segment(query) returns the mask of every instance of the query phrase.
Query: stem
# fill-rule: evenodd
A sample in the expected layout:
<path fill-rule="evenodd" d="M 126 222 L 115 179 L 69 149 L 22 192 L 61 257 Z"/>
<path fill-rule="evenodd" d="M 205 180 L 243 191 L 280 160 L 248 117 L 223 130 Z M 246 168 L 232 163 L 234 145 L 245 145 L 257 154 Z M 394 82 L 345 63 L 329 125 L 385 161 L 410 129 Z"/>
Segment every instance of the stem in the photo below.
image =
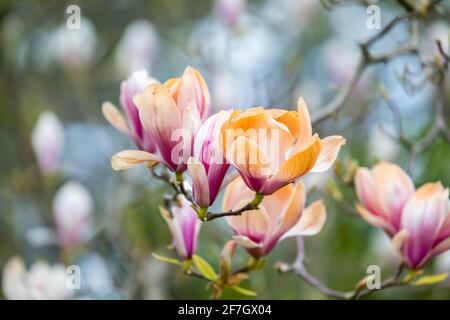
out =
<path fill-rule="evenodd" d="M 246 211 L 258 209 L 258 207 L 262 201 L 264 197 L 262 194 L 256 193 L 254 199 L 246 205 L 239 209 L 240 210 L 232 211 L 232 210 L 224 212 L 217 213 L 209 212 L 206 213 L 206 220 L 204 221 L 210 221 L 215 219 L 218 218 L 226 216 L 235 216 L 240 215 Z"/>

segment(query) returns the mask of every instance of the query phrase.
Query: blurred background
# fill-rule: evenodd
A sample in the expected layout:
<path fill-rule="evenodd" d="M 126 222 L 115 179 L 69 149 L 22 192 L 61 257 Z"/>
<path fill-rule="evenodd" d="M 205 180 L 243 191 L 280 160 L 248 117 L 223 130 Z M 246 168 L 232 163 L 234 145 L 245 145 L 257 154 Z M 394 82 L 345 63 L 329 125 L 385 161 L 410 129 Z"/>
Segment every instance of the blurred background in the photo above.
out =
<path fill-rule="evenodd" d="M 208 84 L 215 110 L 257 106 L 294 108 L 299 95 L 304 97 L 312 114 L 332 99 L 354 74 L 360 55 L 358 44 L 379 32 L 367 27 L 367 6 L 361 1 L 337 1 L 336 5 L 324 6 L 319 0 L 115 1 L 16 1 L 0 0 L 0 271 L 13 256 L 19 256 L 28 268 L 38 261 L 54 264 L 81 266 L 82 286 L 76 297 L 108 299 L 203 299 L 211 296 L 203 281 L 185 276 L 177 268 L 155 260 L 150 253 L 176 256 L 169 248 L 171 235 L 158 210 L 167 187 L 153 179 L 143 167 L 119 173 L 112 171 L 109 160 L 119 150 L 134 148 L 132 141 L 110 126 L 102 116 L 100 106 L 105 99 L 119 105 L 120 84 L 133 70 L 146 69 L 150 75 L 162 81 L 181 74 L 186 65 L 192 65 L 202 73 Z M 424 136 L 433 118 L 434 85 L 421 69 L 423 59 L 434 61 L 439 55 L 434 40 L 439 39 L 449 53 L 450 15 L 442 15 L 420 23 L 420 56 L 401 56 L 386 63 L 370 66 L 352 91 L 341 113 L 314 126 L 319 135 L 340 134 L 348 140 L 333 173 L 308 176 L 305 183 L 310 191 L 308 202 L 321 197 L 326 201 L 328 217 L 324 230 L 317 236 L 306 239 L 306 258 L 310 271 L 331 288 L 350 291 L 365 274 L 367 266 L 375 264 L 382 268 L 382 277 L 391 275 L 396 263 L 386 236 L 354 215 L 355 194 L 351 186 L 351 171 L 357 165 L 371 166 L 379 160 L 394 161 L 406 169 L 409 153 L 395 137 L 398 120 L 386 100 L 386 91 L 403 119 L 403 131 L 413 142 Z M 270 255 L 266 270 L 252 274 L 244 286 L 256 290 L 260 299 L 320 299 L 325 297 L 293 274 L 279 275 L 274 266 L 278 261 L 293 262 L 296 255 L 295 240 L 282 242 Z M 416 185 L 437 180 L 450 187 L 450 143 L 438 136 L 423 153 L 417 155 L 411 170 Z M 201 227 L 198 253 L 217 268 L 221 248 L 232 234 L 225 222 L 218 219 Z M 450 298 L 449 281 L 436 286 L 389 290 L 375 294 L 370 298 L 409 299 Z M 410 38 L 409 29 L 400 25 L 377 46 L 379 50 L 389 49 Z M 396 1 L 379 1 L 381 25 L 385 25 L 404 10 Z M 443 255 L 428 265 L 430 272 L 450 272 L 450 255 Z M 68 29 L 67 21 L 74 11 L 66 12 L 71 5 L 78 5 L 81 21 L 79 30 Z M 35 279 L 49 272 L 41 265 L 33 269 Z M 225 291 L 223 298 L 247 298 L 237 293 Z M 239 248 L 237 262 L 245 263 L 248 255 Z M 450 99 L 450 87 L 447 80 L 446 95 Z M 448 0 L 440 4 L 448 10 Z M 220 210 L 220 197 L 214 208 Z"/>

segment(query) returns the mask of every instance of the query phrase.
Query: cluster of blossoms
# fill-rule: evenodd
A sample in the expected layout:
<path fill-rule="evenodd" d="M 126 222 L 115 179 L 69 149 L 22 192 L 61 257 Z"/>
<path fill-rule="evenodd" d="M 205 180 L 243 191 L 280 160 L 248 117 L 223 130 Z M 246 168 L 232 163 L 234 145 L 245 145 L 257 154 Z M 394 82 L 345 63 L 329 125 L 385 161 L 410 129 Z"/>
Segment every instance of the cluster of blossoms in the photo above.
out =
<path fill-rule="evenodd" d="M 159 208 L 169 226 L 178 255 L 188 262 L 194 259 L 199 231 L 203 222 L 223 216 L 236 235 L 225 246 L 221 256 L 222 265 L 229 267 L 232 256 L 237 245 L 245 248 L 255 261 L 261 261 L 284 237 L 316 235 L 322 228 L 326 219 L 326 208 L 320 199 L 305 208 L 306 194 L 304 184 L 298 179 L 310 172 L 320 173 L 330 169 L 346 139 L 340 136 L 330 136 L 323 139 L 313 133 L 308 109 L 303 99 L 299 99 L 296 111 L 256 107 L 245 110 L 227 110 L 210 115 L 212 109 L 210 95 L 206 82 L 196 69 L 188 66 L 181 77 L 168 80 L 162 84 L 144 71 L 134 72 L 121 86 L 120 101 L 125 117 L 109 102 L 103 103 L 102 110 L 107 120 L 115 127 L 132 138 L 139 150 L 123 150 L 111 158 L 113 170 L 122 170 L 145 164 L 154 171 L 156 165 L 174 173 L 176 180 L 167 180 L 177 189 L 177 194 L 166 208 Z M 356 191 L 361 203 L 356 209 L 367 222 L 383 229 L 392 239 L 402 258 L 403 264 L 414 270 L 421 269 L 430 258 L 450 248 L 449 192 L 439 183 L 429 183 L 416 190 L 412 181 L 397 165 L 381 162 L 372 169 L 358 168 L 355 178 Z M 210 213 L 209 209 L 223 188 L 223 213 Z M 251 266 L 258 269 L 258 263 Z"/>
<path fill-rule="evenodd" d="M 121 86 L 120 101 L 126 118 L 109 102 L 103 103 L 102 110 L 106 118 L 112 125 L 132 138 L 140 150 L 126 150 L 113 155 L 111 162 L 114 170 L 127 169 L 143 163 L 150 167 L 161 164 L 181 178 L 186 170 L 192 186 L 192 203 L 180 194 L 169 212 L 165 208 L 161 210 L 170 227 L 178 253 L 185 258 L 190 259 L 194 253 L 201 221 L 207 220 L 207 210 L 214 202 L 220 191 L 227 185 L 223 202 L 224 212 L 234 212 L 242 208 L 248 208 L 243 215 L 229 216 L 226 220 L 236 234 L 235 241 L 247 249 L 251 255 L 257 257 L 267 255 L 278 241 L 288 236 L 316 234 L 325 222 L 325 209 L 322 202 L 317 202 L 305 209 L 306 192 L 303 184 L 296 180 L 309 172 L 322 172 L 328 170 L 334 162 L 345 139 L 340 136 L 332 136 L 322 139 L 312 132 L 310 117 L 305 102 L 300 97 L 297 111 L 257 107 L 246 110 L 227 110 L 211 115 L 211 100 L 207 84 L 199 72 L 188 66 L 181 77 L 170 79 L 162 84 L 147 75 L 145 71 L 134 72 Z"/>

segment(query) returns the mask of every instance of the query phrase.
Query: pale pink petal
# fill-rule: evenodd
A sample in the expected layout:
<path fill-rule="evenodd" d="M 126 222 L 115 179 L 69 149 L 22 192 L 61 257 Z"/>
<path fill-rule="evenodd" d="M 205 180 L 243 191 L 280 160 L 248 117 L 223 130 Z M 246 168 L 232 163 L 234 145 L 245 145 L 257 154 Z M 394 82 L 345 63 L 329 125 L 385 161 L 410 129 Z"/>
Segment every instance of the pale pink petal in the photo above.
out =
<path fill-rule="evenodd" d="M 190 175 L 192 179 L 193 187 L 192 185 L 193 191 L 193 195 L 196 202 L 200 207 L 205 208 L 210 207 L 210 200 L 208 178 L 204 166 L 194 158 L 192 156 L 188 161 L 188 170 Z"/>

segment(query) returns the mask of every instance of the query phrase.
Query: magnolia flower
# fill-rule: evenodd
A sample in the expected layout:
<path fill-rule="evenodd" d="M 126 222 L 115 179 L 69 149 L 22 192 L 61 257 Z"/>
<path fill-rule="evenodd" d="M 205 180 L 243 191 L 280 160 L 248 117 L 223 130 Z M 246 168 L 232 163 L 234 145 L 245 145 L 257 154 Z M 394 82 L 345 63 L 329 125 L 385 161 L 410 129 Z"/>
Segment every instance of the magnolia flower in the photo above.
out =
<path fill-rule="evenodd" d="M 370 170 L 366 168 L 358 169 L 355 179 L 356 189 L 361 205 L 357 204 L 357 210 L 367 222 L 383 229 L 392 239 L 394 246 L 400 253 L 407 265 L 413 269 L 421 269 L 430 258 L 450 249 L 450 221 L 449 190 L 443 187 L 441 183 L 428 183 L 416 190 L 409 176 L 400 168 L 394 164 L 382 162 Z"/>
<path fill-rule="evenodd" d="M 215 10 L 218 16 L 222 23 L 228 27 L 232 27 L 236 26 L 240 16 L 242 15 L 245 10 L 247 4 L 247 0 L 215 0 Z"/>
<path fill-rule="evenodd" d="M 67 182 L 59 189 L 53 201 L 53 211 L 59 242 L 62 247 L 72 247 L 87 239 L 91 230 L 93 207 L 93 200 L 91 195 L 85 187 L 75 182 Z"/>
<path fill-rule="evenodd" d="M 159 152 L 160 156 L 147 152 L 141 151 L 125 150 L 112 157 L 112 167 L 116 170 L 128 169 L 144 162 L 150 162 L 150 165 L 161 162 L 165 164 L 171 171 L 182 172 L 187 168 L 187 160 L 191 156 L 193 139 L 202 122 L 208 118 L 211 106 L 210 96 L 206 82 L 198 71 L 191 67 L 187 67 L 181 77 L 171 79 L 162 84 L 152 84 L 143 91 L 135 96 L 133 100 L 139 110 L 139 115 L 144 128 L 153 138 Z"/>
<path fill-rule="evenodd" d="M 2 284 L 3 292 L 6 298 L 12 300 L 54 300 L 69 299 L 74 296 L 67 286 L 67 278 L 66 271 L 63 265 L 55 265 L 51 266 L 44 262 L 35 262 L 27 272 L 23 260 L 17 257 L 12 257 L 7 263 L 4 268 L 3 273 Z"/>
<path fill-rule="evenodd" d="M 431 258 L 450 249 L 450 218 L 449 189 L 443 187 L 441 183 L 427 183 L 417 190 L 404 207 L 401 218 L 401 230 L 393 240 L 394 244 L 398 247 L 406 263 L 413 269 L 421 269 L 426 262 Z"/>
<path fill-rule="evenodd" d="M 51 35 L 51 50 L 53 57 L 62 67 L 70 69 L 81 68 L 85 68 L 92 64 L 94 61 L 98 41 L 95 27 L 92 22 L 85 18 L 81 18 L 81 28 L 72 30 L 68 28 L 66 24 L 64 24 L 57 28 Z"/>
<path fill-rule="evenodd" d="M 223 143 L 227 160 L 236 168 L 249 188 L 261 194 L 268 195 L 309 172 L 322 172 L 328 170 L 334 162 L 341 147 L 346 142 L 342 136 L 330 136 L 321 140 L 317 134 L 313 135 L 307 106 L 301 97 L 298 103 L 298 112 L 275 109 L 266 110 L 260 107 L 250 109 L 244 112 L 235 111 L 223 128 Z"/>
<path fill-rule="evenodd" d="M 163 217 L 166 221 L 173 236 L 173 243 L 179 256 L 185 259 L 191 259 L 196 250 L 198 234 L 200 229 L 201 223 L 197 216 L 197 214 L 191 206 L 191 203 L 182 195 L 177 196 L 177 204 L 173 206 L 169 212 L 164 208 L 160 206 L 160 211 Z"/>
<path fill-rule="evenodd" d="M 196 202 L 201 208 L 207 208 L 213 203 L 219 192 L 228 169 L 229 165 L 226 161 L 223 154 L 220 142 L 220 134 L 221 128 L 230 115 L 232 111 L 222 111 L 207 119 L 200 128 L 195 138 L 193 155 L 188 162 L 188 169 L 192 179 L 193 185 L 193 195 Z"/>
<path fill-rule="evenodd" d="M 253 257 L 259 257 L 267 255 L 274 247 L 279 242 L 286 237 L 316 235 L 322 228 L 326 219 L 326 209 L 321 200 L 315 202 L 305 209 L 306 192 L 303 183 L 288 184 L 271 195 L 265 197 L 257 210 L 247 211 L 240 216 L 230 216 L 226 217 L 226 221 L 236 234 L 234 240 L 244 247 Z M 224 211 L 235 210 L 240 208 L 249 202 L 253 198 L 254 194 L 251 190 L 247 188 L 243 180 L 239 177 L 229 184 L 225 192 L 223 203 L 223 207 Z"/>
<path fill-rule="evenodd" d="M 151 70 L 152 65 L 158 50 L 158 35 L 153 25 L 149 21 L 142 19 L 134 21 L 127 26 L 123 35 L 117 47 L 115 55 L 115 62 L 119 72 L 125 76 L 136 70 L 143 69 Z"/>
<path fill-rule="evenodd" d="M 380 162 L 370 170 L 366 168 L 359 168 L 356 173 L 355 182 L 356 192 L 362 205 L 357 204 L 357 209 L 361 216 L 369 223 L 383 229 L 388 235 L 392 237 L 399 231 L 400 227 L 401 217 L 404 206 L 414 193 L 415 189 L 412 181 L 408 175 L 397 165 L 385 162 Z"/>
<path fill-rule="evenodd" d="M 160 83 L 156 79 L 149 77 L 148 72 L 144 70 L 140 70 L 132 73 L 129 78 L 121 83 L 120 97 L 120 101 L 122 108 L 126 116 L 127 122 L 112 103 L 108 102 L 103 103 L 102 107 L 102 111 L 105 117 L 114 127 L 132 138 L 139 149 L 152 153 L 156 152 L 156 146 L 150 134 L 144 130 L 139 117 L 138 109 L 133 101 L 133 97 L 150 85 Z"/>
<path fill-rule="evenodd" d="M 32 147 L 37 158 L 38 164 L 42 172 L 47 174 L 55 172 L 58 169 L 64 146 L 64 130 L 62 124 L 54 113 L 49 111 L 44 111 L 40 116 L 35 126 L 32 131 L 31 140 Z"/>

